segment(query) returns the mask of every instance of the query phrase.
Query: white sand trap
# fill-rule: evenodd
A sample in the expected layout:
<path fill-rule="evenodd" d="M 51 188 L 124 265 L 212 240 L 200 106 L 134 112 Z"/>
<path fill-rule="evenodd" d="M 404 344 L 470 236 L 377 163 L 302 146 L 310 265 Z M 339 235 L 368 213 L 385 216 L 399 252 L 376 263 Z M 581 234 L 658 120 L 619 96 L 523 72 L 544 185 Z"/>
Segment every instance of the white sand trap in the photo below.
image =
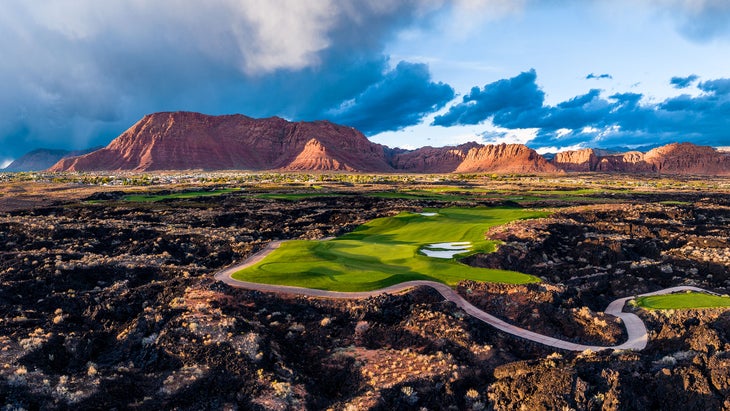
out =
<path fill-rule="evenodd" d="M 451 242 L 447 243 L 438 243 L 430 244 L 424 247 L 431 249 L 435 249 L 458 250 L 468 250 L 471 246 L 471 242 Z"/>
<path fill-rule="evenodd" d="M 437 216 L 438 214 L 439 213 L 431 212 L 423 212 L 419 214 L 426 217 Z"/>
<path fill-rule="evenodd" d="M 457 254 L 462 253 L 471 249 L 471 242 L 452 242 L 450 243 L 435 243 L 424 246 L 420 251 L 425 255 L 429 257 L 435 258 L 448 259 L 452 258 Z"/>

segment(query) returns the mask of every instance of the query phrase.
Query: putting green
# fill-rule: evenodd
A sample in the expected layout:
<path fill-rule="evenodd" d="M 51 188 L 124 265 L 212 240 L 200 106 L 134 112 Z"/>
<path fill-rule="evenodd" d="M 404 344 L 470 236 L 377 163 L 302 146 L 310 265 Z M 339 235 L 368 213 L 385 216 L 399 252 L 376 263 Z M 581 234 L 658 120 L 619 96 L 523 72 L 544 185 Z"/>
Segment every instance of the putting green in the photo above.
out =
<path fill-rule="evenodd" d="M 693 292 L 683 293 L 661 295 L 641 297 L 636 299 L 636 304 L 642 308 L 651 309 L 694 309 L 707 308 L 730 307 L 730 297 L 720 296 L 703 293 Z"/>
<path fill-rule="evenodd" d="M 293 240 L 285 242 L 260 262 L 234 273 L 232 277 L 238 280 L 259 283 L 295 286 L 334 291 L 361 291 L 374 290 L 409 280 L 431 280 L 453 285 L 464 279 L 493 282 L 514 283 L 539 282 L 537 277 L 510 271 L 470 267 L 459 262 L 454 258 L 448 259 L 427 257 L 418 251 L 435 243 L 470 242 L 471 248 L 458 256 L 481 252 L 493 252 L 497 242 L 483 239 L 485 231 L 492 226 L 505 224 L 514 220 L 547 216 L 547 212 L 510 208 L 448 208 L 431 211 L 437 215 L 426 215 L 405 212 L 393 217 L 376 219 L 361 226 L 352 232 L 332 240 L 316 241 Z"/>

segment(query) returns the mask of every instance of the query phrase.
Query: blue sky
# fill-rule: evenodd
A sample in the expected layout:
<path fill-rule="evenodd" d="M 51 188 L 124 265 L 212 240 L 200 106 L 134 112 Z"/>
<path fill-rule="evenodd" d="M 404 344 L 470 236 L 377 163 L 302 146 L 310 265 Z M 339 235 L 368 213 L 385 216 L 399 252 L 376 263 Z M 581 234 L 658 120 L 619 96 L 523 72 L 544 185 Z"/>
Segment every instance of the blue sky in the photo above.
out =
<path fill-rule="evenodd" d="M 639 146 L 679 141 L 730 147 L 730 2 L 723 0 L 407 0 L 396 2 L 373 0 L 212 0 L 208 1 L 80 0 L 5 0 L 0 5 L 0 85 L 0 164 L 38 147 L 77 149 L 108 143 L 145 114 L 160 111 L 190 110 L 211 114 L 241 113 L 255 117 L 281 116 L 291 120 L 325 119 L 359 128 L 374 141 L 396 147 L 443 146 L 471 141 L 524 143 L 543 152 L 580 147 Z"/>

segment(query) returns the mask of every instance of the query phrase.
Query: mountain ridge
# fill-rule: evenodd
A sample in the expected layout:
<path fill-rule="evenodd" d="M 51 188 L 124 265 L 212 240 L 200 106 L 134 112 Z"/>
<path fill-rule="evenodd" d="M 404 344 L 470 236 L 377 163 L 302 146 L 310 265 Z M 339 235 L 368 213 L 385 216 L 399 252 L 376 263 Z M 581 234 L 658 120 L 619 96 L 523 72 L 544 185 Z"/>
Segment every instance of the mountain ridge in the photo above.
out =
<path fill-rule="evenodd" d="M 60 160 L 64 158 L 77 156 L 89 153 L 99 149 L 102 147 L 95 147 L 84 150 L 69 150 L 57 149 L 39 148 L 31 151 L 16 159 L 4 168 L 0 169 L 0 172 L 17 172 L 40 171 L 47 169 L 52 166 Z"/>
<path fill-rule="evenodd" d="M 437 147 L 428 146 L 412 150 L 392 148 L 372 142 L 358 130 L 326 121 L 293 122 L 277 117 L 256 119 L 240 114 L 213 116 L 190 112 L 161 112 L 147 115 L 103 148 L 84 155 L 61 159 L 48 171 L 135 171 L 192 170 L 313 171 L 442 173 L 471 173 L 478 172 L 544 174 L 571 172 L 607 172 L 730 175 L 730 155 L 708 147 L 685 143 L 675 143 L 653 149 L 646 153 L 634 152 L 615 154 L 600 149 L 585 149 L 558 153 L 549 161 L 532 149 L 522 144 L 482 144 L 471 142 L 457 146 Z"/>

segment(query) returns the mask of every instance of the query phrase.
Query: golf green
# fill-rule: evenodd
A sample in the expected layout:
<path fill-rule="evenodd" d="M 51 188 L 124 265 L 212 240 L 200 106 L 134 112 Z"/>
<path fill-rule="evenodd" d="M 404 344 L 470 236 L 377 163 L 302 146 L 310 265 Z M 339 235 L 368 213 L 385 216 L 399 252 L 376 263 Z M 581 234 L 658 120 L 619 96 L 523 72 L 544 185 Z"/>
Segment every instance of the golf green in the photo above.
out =
<path fill-rule="evenodd" d="M 473 253 L 494 252 L 497 241 L 485 240 L 485 233 L 491 226 L 502 225 L 514 220 L 547 216 L 547 212 L 510 208 L 446 208 L 425 212 L 421 214 L 405 212 L 392 217 L 375 219 L 336 239 L 317 241 L 294 240 L 285 242 L 260 262 L 234 273 L 232 277 L 238 280 L 259 283 L 294 286 L 335 291 L 361 291 L 374 290 L 409 280 L 431 280 L 453 285 L 464 279 L 493 282 L 514 283 L 539 282 L 537 277 L 510 271 L 471 267 L 459 262 L 457 258 Z M 453 249 L 448 243 L 469 243 L 469 248 L 452 258 L 438 258 L 425 256 L 421 249 Z"/>
<path fill-rule="evenodd" d="M 636 304 L 641 307 L 648 309 L 694 309 L 707 308 L 730 307 L 730 297 L 713 295 L 704 293 L 692 292 L 682 293 L 661 295 L 641 297 L 636 299 Z"/>

